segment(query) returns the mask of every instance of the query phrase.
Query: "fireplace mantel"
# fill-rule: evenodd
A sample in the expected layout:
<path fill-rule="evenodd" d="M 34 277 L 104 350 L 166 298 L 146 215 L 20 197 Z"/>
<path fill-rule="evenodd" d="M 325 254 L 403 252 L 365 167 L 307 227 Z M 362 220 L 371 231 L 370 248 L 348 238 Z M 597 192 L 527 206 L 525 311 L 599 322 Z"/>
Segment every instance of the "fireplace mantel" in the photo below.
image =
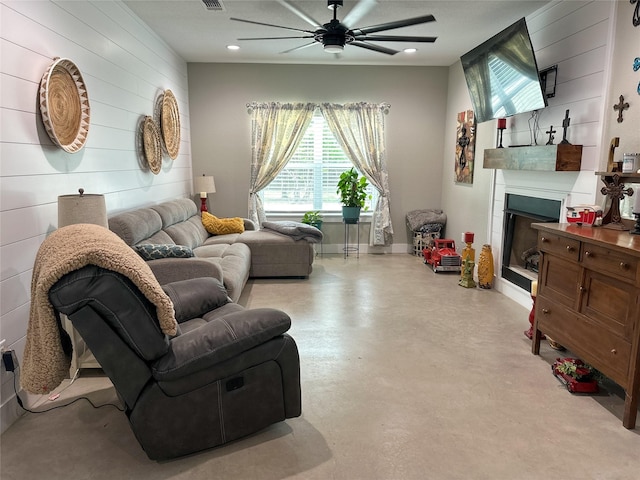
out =
<path fill-rule="evenodd" d="M 582 145 L 559 144 L 555 145 L 513 147 L 505 148 L 485 149 L 483 167 L 486 168 L 516 170 L 545 171 L 580 171 L 581 167 Z"/>

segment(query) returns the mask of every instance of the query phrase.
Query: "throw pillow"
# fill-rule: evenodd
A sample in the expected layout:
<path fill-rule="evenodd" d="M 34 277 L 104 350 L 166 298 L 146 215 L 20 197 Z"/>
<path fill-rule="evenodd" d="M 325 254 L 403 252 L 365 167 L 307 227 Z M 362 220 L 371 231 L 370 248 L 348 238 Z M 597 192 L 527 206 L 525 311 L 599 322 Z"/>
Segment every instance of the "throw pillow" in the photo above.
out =
<path fill-rule="evenodd" d="M 244 232 L 244 223 L 243 219 L 239 217 L 227 218 L 219 218 L 207 212 L 202 212 L 202 223 L 208 233 L 215 235 L 219 235 L 236 233 L 240 233 Z"/>
<path fill-rule="evenodd" d="M 187 258 L 195 256 L 192 249 L 186 246 L 166 244 L 140 244 L 132 247 L 145 261 L 163 258 Z"/>

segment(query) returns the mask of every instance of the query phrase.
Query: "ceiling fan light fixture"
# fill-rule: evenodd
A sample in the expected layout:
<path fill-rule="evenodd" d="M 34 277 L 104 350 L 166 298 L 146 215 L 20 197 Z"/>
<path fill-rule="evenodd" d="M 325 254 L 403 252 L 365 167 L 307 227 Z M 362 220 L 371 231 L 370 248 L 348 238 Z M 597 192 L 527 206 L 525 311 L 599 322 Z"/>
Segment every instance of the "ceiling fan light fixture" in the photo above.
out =
<path fill-rule="evenodd" d="M 344 49 L 344 46 L 339 44 L 334 45 L 330 44 L 326 44 L 325 46 L 324 44 L 324 51 L 327 53 L 334 53 L 332 54 L 342 53 Z"/>

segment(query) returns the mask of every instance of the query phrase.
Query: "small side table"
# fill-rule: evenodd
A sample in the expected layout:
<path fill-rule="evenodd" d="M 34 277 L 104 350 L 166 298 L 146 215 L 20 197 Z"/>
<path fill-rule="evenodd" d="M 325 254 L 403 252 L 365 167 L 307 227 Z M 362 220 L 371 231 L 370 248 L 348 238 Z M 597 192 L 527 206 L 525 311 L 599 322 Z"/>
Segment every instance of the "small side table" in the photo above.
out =
<path fill-rule="evenodd" d="M 349 256 L 349 252 L 356 252 L 356 258 L 359 258 L 360 229 L 359 224 L 360 226 L 359 219 L 353 223 L 346 223 L 343 218 L 344 228 L 344 246 L 343 250 L 345 259 Z M 350 225 L 356 225 L 357 238 L 357 242 L 354 247 L 354 245 L 350 245 Z"/>

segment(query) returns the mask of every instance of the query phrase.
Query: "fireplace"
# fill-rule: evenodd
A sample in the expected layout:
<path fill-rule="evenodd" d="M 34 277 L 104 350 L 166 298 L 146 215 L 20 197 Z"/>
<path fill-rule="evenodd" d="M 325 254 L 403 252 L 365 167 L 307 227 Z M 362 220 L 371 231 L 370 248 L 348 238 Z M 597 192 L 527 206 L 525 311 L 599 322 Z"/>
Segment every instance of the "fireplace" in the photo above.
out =
<path fill-rule="evenodd" d="M 505 199 L 501 274 L 504 279 L 530 292 L 531 282 L 537 278 L 539 254 L 537 247 L 537 231 L 531 227 L 531 223 L 542 222 L 558 222 L 560 217 L 561 201 L 545 199 L 512 194 L 506 194 Z"/>

